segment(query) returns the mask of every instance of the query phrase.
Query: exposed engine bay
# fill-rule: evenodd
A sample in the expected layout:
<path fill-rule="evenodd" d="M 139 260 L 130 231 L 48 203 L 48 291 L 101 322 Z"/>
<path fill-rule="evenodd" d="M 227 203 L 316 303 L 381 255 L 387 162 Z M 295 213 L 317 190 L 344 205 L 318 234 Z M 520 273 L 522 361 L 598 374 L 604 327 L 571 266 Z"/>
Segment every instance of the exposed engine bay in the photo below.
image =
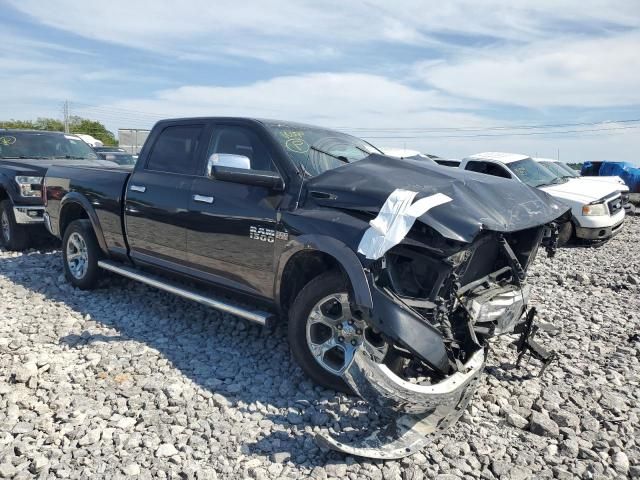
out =
<path fill-rule="evenodd" d="M 385 360 L 393 357 L 395 362 L 382 361 L 365 343 L 342 375 L 348 386 L 388 421 L 383 428 L 369 432 L 361 440 L 344 439 L 324 433 L 317 437 L 321 445 L 349 454 L 380 459 L 400 458 L 414 453 L 427 444 L 438 434 L 457 421 L 469 404 L 485 364 L 489 341 L 492 337 L 521 330 L 527 317 L 530 289 L 526 282 L 526 271 L 542 245 L 551 257 L 557 244 L 557 227 L 553 223 L 510 233 L 483 231 L 471 245 L 439 239 L 425 248 L 424 238 L 429 228 L 417 223 L 402 241 L 365 266 L 372 293 L 374 307 L 365 317 L 366 322 L 389 343 L 389 352 Z"/>

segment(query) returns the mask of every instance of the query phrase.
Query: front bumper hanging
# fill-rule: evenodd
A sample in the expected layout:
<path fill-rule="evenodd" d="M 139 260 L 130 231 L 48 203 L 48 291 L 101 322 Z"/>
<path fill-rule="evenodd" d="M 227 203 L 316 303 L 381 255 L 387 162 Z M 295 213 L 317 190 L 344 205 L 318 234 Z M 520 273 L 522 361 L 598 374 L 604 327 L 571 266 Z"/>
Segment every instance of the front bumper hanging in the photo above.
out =
<path fill-rule="evenodd" d="M 371 404 L 377 411 L 389 418 L 389 423 L 383 428 L 375 431 L 362 439 L 349 441 L 323 433 L 318 434 L 317 441 L 322 446 L 348 454 L 377 459 L 398 459 L 416 452 L 432 441 L 436 436 L 458 420 L 463 413 L 475 391 L 480 375 L 485 365 L 486 353 L 483 348 L 474 353 L 458 372 L 433 385 L 419 385 L 408 382 L 395 375 L 387 366 L 375 362 L 364 350 L 360 350 L 343 376 L 345 380 L 356 393 Z"/>

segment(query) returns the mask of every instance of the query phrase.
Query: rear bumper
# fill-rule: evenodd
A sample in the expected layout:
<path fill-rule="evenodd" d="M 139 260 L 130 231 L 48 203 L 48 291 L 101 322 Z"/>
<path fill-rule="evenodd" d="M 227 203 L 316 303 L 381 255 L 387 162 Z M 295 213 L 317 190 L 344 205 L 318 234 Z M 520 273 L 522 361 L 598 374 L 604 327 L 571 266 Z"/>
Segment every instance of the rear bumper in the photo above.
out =
<path fill-rule="evenodd" d="M 44 219 L 44 206 L 14 206 L 13 209 L 14 216 L 16 223 L 21 224 L 38 224 L 43 223 Z"/>

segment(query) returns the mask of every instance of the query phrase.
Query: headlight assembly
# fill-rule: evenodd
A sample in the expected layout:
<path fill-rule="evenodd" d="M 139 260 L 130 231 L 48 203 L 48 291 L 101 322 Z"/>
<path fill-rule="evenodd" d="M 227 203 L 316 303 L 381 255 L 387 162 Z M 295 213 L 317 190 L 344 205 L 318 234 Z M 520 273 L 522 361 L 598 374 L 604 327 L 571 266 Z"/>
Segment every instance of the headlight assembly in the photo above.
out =
<path fill-rule="evenodd" d="M 16 182 L 20 191 L 20 195 L 23 197 L 37 197 L 41 196 L 41 193 L 43 177 L 29 176 L 16 176 L 15 179 Z"/>
<path fill-rule="evenodd" d="M 582 216 L 603 216 L 608 214 L 607 206 L 603 203 L 584 205 L 582 208 Z"/>

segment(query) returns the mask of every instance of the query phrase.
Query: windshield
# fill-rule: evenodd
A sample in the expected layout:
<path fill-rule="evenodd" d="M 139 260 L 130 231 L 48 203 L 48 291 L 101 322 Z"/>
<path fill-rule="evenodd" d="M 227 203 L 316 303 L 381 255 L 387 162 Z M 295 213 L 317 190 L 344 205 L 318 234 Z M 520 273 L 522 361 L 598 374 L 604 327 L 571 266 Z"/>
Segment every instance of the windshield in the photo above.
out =
<path fill-rule="evenodd" d="M 328 170 L 336 168 L 346 163 L 354 162 L 368 157 L 371 153 L 382 153 L 366 142 L 355 137 L 334 131 L 313 127 L 272 124 L 266 126 L 275 138 L 282 146 L 294 163 L 302 168 L 302 170 L 311 176 L 316 176 Z"/>
<path fill-rule="evenodd" d="M 562 168 L 554 162 L 545 161 L 543 162 L 539 162 L 542 166 L 551 171 L 552 173 L 561 178 L 568 178 L 570 175 Z"/>
<path fill-rule="evenodd" d="M 17 158 L 40 159 L 62 158 L 83 159 L 96 159 L 97 155 L 87 144 L 78 137 L 72 135 L 42 132 L 16 132 L 4 133 L 0 132 L 0 158 Z"/>
<path fill-rule="evenodd" d="M 508 164 L 508 166 L 513 173 L 524 183 L 533 187 L 539 187 L 563 182 L 562 178 L 529 157 L 527 159 L 516 161 Z"/>
<path fill-rule="evenodd" d="M 553 162 L 553 164 L 557 166 L 563 170 L 568 176 L 575 177 L 580 177 L 580 173 L 568 165 L 561 162 Z"/>

